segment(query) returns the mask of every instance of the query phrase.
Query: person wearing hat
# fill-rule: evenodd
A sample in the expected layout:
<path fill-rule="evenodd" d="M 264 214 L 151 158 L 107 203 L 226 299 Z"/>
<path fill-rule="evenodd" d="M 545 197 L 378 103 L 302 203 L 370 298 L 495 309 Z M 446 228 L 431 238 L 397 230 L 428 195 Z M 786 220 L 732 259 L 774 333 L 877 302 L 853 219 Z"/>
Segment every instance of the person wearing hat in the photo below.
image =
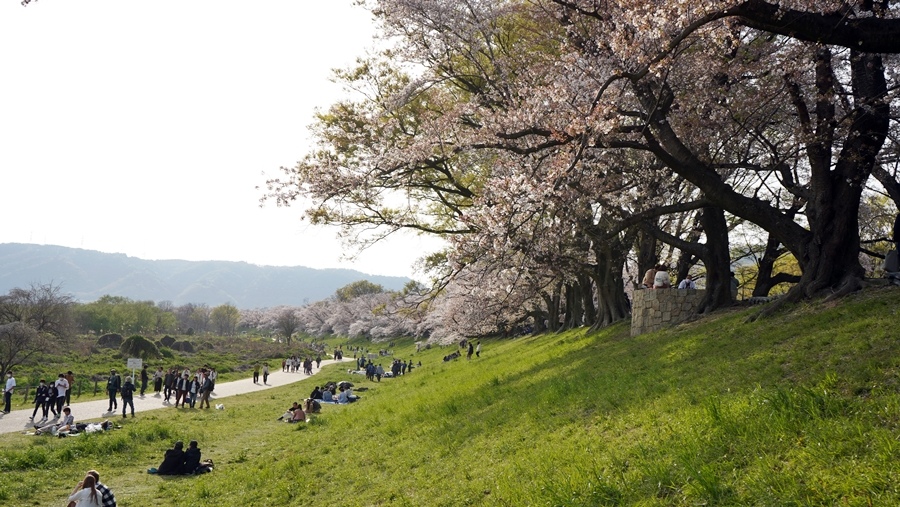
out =
<path fill-rule="evenodd" d="M 115 369 L 111 369 L 108 379 L 106 389 L 109 396 L 109 403 L 108 412 L 111 412 L 117 409 L 117 395 L 121 388 L 121 379 Z"/>
<path fill-rule="evenodd" d="M 120 390 L 123 403 L 123 418 L 127 418 L 127 409 L 130 404 L 132 418 L 134 418 L 135 414 L 133 399 L 135 388 L 132 377 L 126 376 Z"/>

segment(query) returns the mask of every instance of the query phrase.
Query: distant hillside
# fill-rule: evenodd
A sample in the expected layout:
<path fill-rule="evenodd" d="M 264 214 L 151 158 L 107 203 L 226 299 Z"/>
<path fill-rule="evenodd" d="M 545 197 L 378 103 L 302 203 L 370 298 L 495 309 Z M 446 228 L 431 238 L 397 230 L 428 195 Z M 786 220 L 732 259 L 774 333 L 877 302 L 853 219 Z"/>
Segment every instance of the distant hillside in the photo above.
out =
<path fill-rule="evenodd" d="M 204 303 L 214 306 L 228 302 L 240 308 L 256 308 L 283 305 L 298 305 L 327 298 L 339 288 L 355 281 L 364 279 L 390 290 L 399 290 L 408 282 L 408 278 L 370 275 L 347 269 L 317 269 L 302 267 L 259 266 L 243 262 L 217 261 L 145 260 L 121 254 L 112 254 L 66 247 L 28 244 L 0 243 L 0 294 L 16 287 L 26 287 L 32 284 L 53 282 L 80 301 L 93 301 L 104 295 L 124 296 L 134 300 L 171 301 L 177 305 L 188 303 Z"/>

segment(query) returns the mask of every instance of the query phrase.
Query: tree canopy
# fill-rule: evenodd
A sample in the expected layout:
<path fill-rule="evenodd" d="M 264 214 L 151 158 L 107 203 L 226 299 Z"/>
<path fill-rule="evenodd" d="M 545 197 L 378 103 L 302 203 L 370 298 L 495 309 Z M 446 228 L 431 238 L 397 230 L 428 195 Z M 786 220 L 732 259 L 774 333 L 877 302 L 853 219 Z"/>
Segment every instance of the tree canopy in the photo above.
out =
<path fill-rule="evenodd" d="M 859 219 L 862 202 L 880 194 L 898 199 L 896 109 L 900 20 L 890 2 L 809 0 L 728 2 L 635 0 L 556 0 L 442 3 L 424 0 L 367 1 L 394 47 L 336 76 L 363 95 L 340 102 L 318 117 L 313 129 L 319 146 L 282 179 L 269 180 L 269 197 L 284 205 L 303 195 L 314 202 L 306 214 L 315 223 L 339 224 L 350 231 L 376 227 L 388 232 L 404 227 L 446 236 L 450 246 L 429 265 L 440 267 L 442 294 L 453 297 L 482 323 L 487 310 L 507 325 L 528 320 L 553 326 L 602 325 L 625 317 L 629 309 L 626 295 L 647 268 L 662 261 L 682 276 L 693 270 L 708 288 L 704 311 L 730 303 L 731 236 L 734 229 L 755 230 L 754 247 L 763 253 L 755 291 L 765 292 L 779 282 L 795 283 L 784 302 L 825 294 L 836 296 L 858 289 L 866 273 Z M 788 252 L 801 272 L 772 272 Z"/>

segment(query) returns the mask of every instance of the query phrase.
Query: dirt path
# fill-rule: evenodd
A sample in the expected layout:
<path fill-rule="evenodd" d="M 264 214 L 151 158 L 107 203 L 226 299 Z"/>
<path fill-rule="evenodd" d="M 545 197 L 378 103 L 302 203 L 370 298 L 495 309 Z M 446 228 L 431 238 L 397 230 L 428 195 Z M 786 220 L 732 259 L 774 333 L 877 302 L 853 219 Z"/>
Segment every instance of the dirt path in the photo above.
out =
<path fill-rule="evenodd" d="M 260 383 L 254 384 L 251 378 L 217 384 L 209 402 L 213 407 L 224 398 L 286 385 L 300 381 L 310 377 L 302 373 L 286 373 L 276 369 L 270 373 L 267 384 L 262 384 L 262 377 L 260 373 Z M 122 418 L 122 402 L 120 397 L 118 411 L 106 412 L 109 405 L 108 399 L 100 399 L 73 403 L 71 407 L 76 423 L 91 420 L 106 418 L 113 420 Z M 33 422 L 28 419 L 34 409 L 33 405 L 26 409 L 15 410 L 8 414 L 0 414 L 0 434 L 26 431 L 33 428 Z M 153 394 L 152 389 L 142 397 L 136 393 L 133 399 L 136 413 L 165 408 L 173 407 L 174 397 L 170 398 L 172 403 L 165 401 L 164 396 Z M 324 367 L 337 362 L 353 366 L 352 359 L 343 361 L 323 360 L 320 366 Z M 317 374 L 321 369 L 313 367 L 313 375 Z M 38 410 L 37 419 L 41 418 L 41 410 Z"/>

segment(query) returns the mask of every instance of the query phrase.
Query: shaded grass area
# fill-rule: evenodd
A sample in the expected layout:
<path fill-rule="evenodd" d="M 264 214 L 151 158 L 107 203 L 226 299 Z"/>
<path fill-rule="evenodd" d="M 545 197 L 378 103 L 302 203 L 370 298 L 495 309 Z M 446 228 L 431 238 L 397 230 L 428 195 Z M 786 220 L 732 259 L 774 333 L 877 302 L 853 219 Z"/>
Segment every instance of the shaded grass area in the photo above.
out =
<path fill-rule="evenodd" d="M 730 311 L 662 332 L 631 338 L 624 324 L 591 335 L 585 331 L 484 342 L 481 359 L 441 362 L 450 349 L 433 348 L 415 354 L 412 339 L 396 340 L 394 354 L 424 363 L 409 376 L 373 383 L 345 374 L 351 360 L 294 385 L 227 399 L 225 411 L 159 410 L 125 421 L 122 431 L 64 439 L 7 436 L 0 447 L 0 504 L 58 505 L 87 468 L 97 468 L 123 505 L 509 505 L 585 506 L 608 505 L 900 505 L 897 461 L 900 456 L 900 407 L 896 321 L 900 292 L 877 290 L 854 295 L 837 305 L 808 304 L 763 322 L 744 324 L 745 311 Z M 348 379 L 367 389 L 360 402 L 347 406 L 328 406 L 307 425 L 288 425 L 274 421 L 292 401 L 303 399 L 318 382 Z M 145 474 L 175 439 L 199 441 L 205 457 L 214 459 L 217 471 L 203 476 L 163 478 Z"/>

